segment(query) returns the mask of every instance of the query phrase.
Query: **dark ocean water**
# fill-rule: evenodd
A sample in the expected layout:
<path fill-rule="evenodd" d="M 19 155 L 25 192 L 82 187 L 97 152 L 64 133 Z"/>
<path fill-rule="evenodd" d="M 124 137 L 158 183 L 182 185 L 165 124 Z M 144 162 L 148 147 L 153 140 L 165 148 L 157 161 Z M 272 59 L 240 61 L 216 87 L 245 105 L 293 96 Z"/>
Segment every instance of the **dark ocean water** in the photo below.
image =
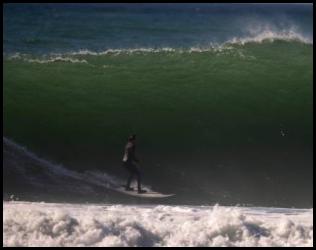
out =
<path fill-rule="evenodd" d="M 227 204 L 248 203 L 270 206 L 312 206 L 313 168 L 313 93 L 313 16 L 312 5 L 259 4 L 42 4 L 5 4 L 4 9 L 3 67 L 4 73 L 4 101 L 3 130 L 4 136 L 27 148 L 43 158 L 77 172 L 95 171 L 125 178 L 125 173 L 120 164 L 127 136 L 132 132 L 138 135 L 137 153 L 141 159 L 145 183 L 157 190 L 176 193 L 182 203 L 207 203 L 222 202 Z M 16 176 L 11 174 L 7 180 L 6 193 L 19 190 L 14 184 Z M 13 165 L 30 166 L 20 157 Z M 10 156 L 3 166 L 13 166 Z"/>

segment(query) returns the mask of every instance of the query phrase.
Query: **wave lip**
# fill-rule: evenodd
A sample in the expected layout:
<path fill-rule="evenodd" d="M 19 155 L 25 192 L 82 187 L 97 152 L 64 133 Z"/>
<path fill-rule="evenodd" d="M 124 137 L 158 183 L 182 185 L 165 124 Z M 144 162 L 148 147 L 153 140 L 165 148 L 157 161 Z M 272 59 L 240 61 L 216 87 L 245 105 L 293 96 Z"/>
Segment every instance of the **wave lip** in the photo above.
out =
<path fill-rule="evenodd" d="M 27 59 L 28 62 L 34 63 L 38 63 L 42 64 L 58 62 L 76 63 L 88 63 L 87 61 L 83 59 L 84 60 L 74 59 L 75 58 L 61 57 L 59 56 L 57 57 L 45 60 L 35 59 Z"/>
<path fill-rule="evenodd" d="M 129 48 L 113 49 L 109 49 L 99 52 L 97 52 L 85 49 L 81 50 L 80 50 L 77 52 L 71 52 L 68 54 L 73 55 L 90 55 L 95 56 L 100 55 L 119 54 L 125 54 L 144 53 L 150 53 L 169 52 L 175 52 L 176 50 L 175 48 L 165 47 L 161 48 Z"/>
<path fill-rule="evenodd" d="M 188 53 L 201 53 L 212 52 L 216 53 L 230 50 L 234 50 L 234 45 L 238 45 L 245 46 L 250 43 L 254 43 L 261 44 L 267 42 L 272 43 L 276 41 L 295 42 L 313 45 L 313 40 L 294 30 L 296 29 L 291 29 L 276 31 L 270 28 L 266 28 L 259 31 L 249 31 L 250 35 L 242 37 L 234 37 L 221 43 L 217 43 L 211 42 L 207 45 L 197 45 L 189 47 L 159 47 L 155 48 L 151 47 L 127 48 L 110 48 L 100 51 L 94 51 L 90 49 L 81 49 L 78 51 L 72 51 L 60 53 L 48 53 L 40 58 L 34 58 L 30 55 L 17 52 L 10 55 L 5 55 L 8 53 L 3 53 L 3 56 L 12 59 L 20 59 L 32 63 L 39 63 L 41 64 L 58 62 L 75 63 L 83 63 L 88 64 L 88 60 L 75 58 L 82 56 L 124 55 L 145 54 L 172 53 L 177 53 L 181 54 Z"/>
<path fill-rule="evenodd" d="M 16 59 L 25 61 L 31 63 L 35 63 L 44 64 L 57 62 L 74 63 L 83 63 L 87 64 L 88 63 L 86 60 L 82 59 L 82 60 L 74 58 L 66 57 L 63 55 L 59 55 L 48 58 L 50 59 L 29 58 L 29 55 L 25 54 L 22 54 L 17 52 L 12 55 L 11 54 L 8 58 L 12 60 Z"/>
<path fill-rule="evenodd" d="M 248 43 L 258 43 L 279 41 L 296 42 L 300 42 L 306 44 L 313 44 L 313 41 L 299 33 L 292 30 L 282 31 L 275 32 L 268 29 L 253 36 L 243 37 L 244 38 L 236 37 L 235 37 L 224 43 L 229 44 L 235 44 L 244 45 Z"/>
<path fill-rule="evenodd" d="M 131 48 L 111 49 L 107 49 L 103 51 L 99 52 L 94 51 L 86 49 L 80 50 L 76 52 L 71 52 L 67 54 L 74 55 L 90 55 L 94 56 L 103 55 L 109 55 L 113 54 L 115 55 L 124 54 L 147 53 L 156 53 L 165 52 L 174 53 L 172 52 L 181 53 L 193 53 L 216 52 L 221 52 L 224 50 L 231 50 L 233 49 L 232 45 L 245 45 L 249 43 L 256 43 L 260 44 L 266 42 L 282 41 L 289 42 L 299 42 L 305 44 L 313 44 L 312 40 L 299 33 L 292 30 L 276 31 L 278 32 L 267 29 L 257 34 L 252 36 L 240 37 L 236 37 L 229 39 L 222 43 L 215 43 L 211 42 L 206 46 L 202 46 L 198 45 L 187 48 L 174 48 L 170 47 L 152 48 Z"/>

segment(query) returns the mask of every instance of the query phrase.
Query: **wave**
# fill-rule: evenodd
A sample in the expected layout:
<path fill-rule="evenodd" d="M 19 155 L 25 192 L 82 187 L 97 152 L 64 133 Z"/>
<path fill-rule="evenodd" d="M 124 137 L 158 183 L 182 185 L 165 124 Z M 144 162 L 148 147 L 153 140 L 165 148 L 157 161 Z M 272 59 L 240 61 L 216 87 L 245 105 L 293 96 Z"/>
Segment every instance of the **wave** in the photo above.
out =
<path fill-rule="evenodd" d="M 117 57 L 111 55 L 99 56 L 98 52 L 83 50 L 66 54 L 35 58 L 29 55 L 20 54 L 14 55 L 22 61 L 4 61 L 5 79 L 5 136 L 22 140 L 24 145 L 34 145 L 52 159 L 61 159 L 68 168 L 78 171 L 94 168 L 104 170 L 104 161 L 108 161 L 106 168 L 107 173 L 124 174 L 117 167 L 122 145 L 118 144 L 131 128 L 141 135 L 147 163 L 144 169 L 145 179 L 159 191 L 166 192 L 172 191 L 183 194 L 181 202 L 223 202 L 227 204 L 246 203 L 305 207 L 312 203 L 311 153 L 312 139 L 312 46 L 287 41 L 263 43 L 238 46 L 231 43 L 221 47 L 204 48 L 199 46 L 181 50 L 188 54 L 179 54 L 180 49 L 168 48 L 110 49 L 103 53 L 123 54 Z M 77 65 L 56 61 L 57 57 L 81 60 L 85 60 L 90 64 Z M 46 64 L 30 65 L 23 62 L 24 58 L 57 64 L 48 68 Z M 71 176 L 55 175 L 67 178 L 60 186 L 76 182 Z M 96 186 L 101 189 L 106 186 L 89 183 L 86 187 Z M 58 67 L 59 79 L 51 77 Z M 182 144 L 183 134 L 188 138 L 189 143 Z M 98 173 L 98 183 L 107 183 Z M 240 178 L 235 178 L 235 174 L 242 177 L 243 185 L 239 185 Z M 21 128 L 20 122 L 33 125 Z M 50 180 L 52 187 L 58 186 L 55 180 Z M 108 159 L 104 154 L 104 150 L 111 152 Z M 216 197 L 209 200 L 210 190 Z M 39 130 L 43 139 L 37 139 Z M 284 173 L 284 166 L 291 170 Z M 24 113 L 16 112 L 24 107 Z M 127 52 L 136 56 L 126 56 Z M 162 166 L 158 171 L 156 164 Z M 247 60 L 241 60 L 243 54 Z M 252 55 L 255 60 L 248 60 Z M 281 192 L 275 193 L 275 188 Z M 299 168 L 301 173 L 296 175 Z"/>
<path fill-rule="evenodd" d="M 131 48 L 109 49 L 100 52 L 84 49 L 78 51 L 66 53 L 72 55 L 93 55 L 91 56 L 118 54 L 116 55 L 123 54 L 152 53 L 175 53 L 193 53 L 216 52 L 221 52 L 225 50 L 233 50 L 235 47 L 232 45 L 242 45 L 244 46 L 251 43 L 255 43 L 260 44 L 268 42 L 271 43 L 279 41 L 290 42 L 296 42 L 309 45 L 313 45 L 313 40 L 299 33 L 292 30 L 288 31 L 281 31 L 277 32 L 269 30 L 266 30 L 254 36 L 236 37 L 228 40 L 222 43 L 211 43 L 206 46 L 193 46 L 189 48 L 174 48 L 170 47 L 154 48 Z"/>
<path fill-rule="evenodd" d="M 74 58 L 66 57 L 60 55 L 53 57 L 48 58 L 50 59 L 37 59 L 39 58 L 33 59 L 35 58 L 30 58 L 30 55 L 27 54 L 15 53 L 14 54 L 9 56 L 8 59 L 11 60 L 9 59 L 14 60 L 12 59 L 22 60 L 26 62 L 32 63 L 36 63 L 43 64 L 59 62 L 72 63 L 83 63 L 87 64 L 88 63 L 86 60 L 82 59 L 82 60 Z"/>
<path fill-rule="evenodd" d="M 76 52 L 65 53 L 71 55 L 78 56 L 82 55 L 95 56 L 109 55 L 132 54 L 144 54 L 167 53 L 175 53 L 182 54 L 193 53 L 216 52 L 221 52 L 225 50 L 231 50 L 235 49 L 231 46 L 227 46 L 228 44 L 224 43 L 226 44 L 220 45 L 213 44 L 206 47 L 199 46 L 187 48 L 172 48 L 168 47 L 156 48 L 141 48 L 131 49 L 127 48 L 115 49 L 108 49 L 104 51 L 99 52 L 88 50 L 80 50 Z"/>
<path fill-rule="evenodd" d="M 33 63 L 38 63 L 42 64 L 49 63 L 59 62 L 80 63 L 89 63 L 85 60 L 80 60 L 71 58 L 63 57 L 57 57 L 50 59 L 46 60 L 34 59 L 29 59 L 26 61 Z"/>
<path fill-rule="evenodd" d="M 71 63 L 88 63 L 88 61 L 84 59 L 78 59 L 77 56 L 94 56 L 117 55 L 151 54 L 166 53 L 176 53 L 180 54 L 195 53 L 209 53 L 207 52 L 219 53 L 237 50 L 236 46 L 246 46 L 253 43 L 259 45 L 265 43 L 272 43 L 280 41 L 289 43 L 294 42 L 309 45 L 313 45 L 313 40 L 294 30 L 275 31 L 272 29 L 265 29 L 258 32 L 250 31 L 251 35 L 240 37 L 234 37 L 221 43 L 216 43 L 212 42 L 207 45 L 200 45 L 188 47 L 189 48 L 165 47 L 155 48 L 151 47 L 129 48 L 110 48 L 100 51 L 96 51 L 89 49 L 81 49 L 77 51 L 73 51 L 60 53 L 50 53 L 41 56 L 41 59 L 35 58 L 35 59 L 29 54 L 25 54 L 17 52 L 9 54 L 7 57 L 10 59 L 22 59 L 31 63 L 39 63 L 43 64 L 48 63 L 62 62 Z M 238 53 L 241 57 L 244 57 L 239 50 Z M 2 55 L 6 56 L 7 52 Z"/>
<path fill-rule="evenodd" d="M 36 58 L 29 54 L 16 53 L 6 56 L 4 53 L 4 57 L 10 60 L 22 60 L 26 62 L 43 64 L 63 62 L 68 63 L 75 63 L 90 64 L 86 59 L 79 59 L 76 57 L 89 56 L 94 56 L 92 57 L 101 56 L 109 56 L 130 55 L 134 55 L 141 54 L 139 55 L 148 54 L 171 54 L 182 54 L 205 53 L 219 53 L 229 51 L 233 51 L 234 48 L 232 46 L 228 46 L 223 46 L 197 47 L 188 48 L 190 49 L 166 48 L 148 48 L 126 49 L 108 49 L 104 51 L 99 52 L 88 50 L 80 50 L 76 52 L 55 53 L 51 53 L 47 55 L 43 55 Z"/>
<path fill-rule="evenodd" d="M 4 202 L 3 207 L 4 216 L 3 221 L 3 246 L 92 246 L 133 247 L 188 246 L 192 247 L 211 246 L 298 246 L 313 246 L 313 210 L 296 210 L 288 209 L 283 212 L 269 208 L 262 209 L 248 208 L 213 206 L 202 207 L 196 206 L 192 207 L 184 206 L 141 206 L 78 204 L 74 205 L 69 204 L 13 202 Z"/>
<path fill-rule="evenodd" d="M 230 46 L 224 45 L 226 46 L 197 47 L 193 47 L 188 49 L 165 48 L 161 48 L 157 49 L 153 48 L 126 49 L 109 49 L 105 51 L 99 52 L 92 51 L 88 50 L 80 50 L 76 52 L 69 52 L 61 54 L 52 53 L 48 55 L 39 56 L 38 58 L 33 58 L 33 55 L 17 53 L 7 56 L 7 60 L 21 60 L 25 62 L 31 63 L 44 64 L 59 63 L 84 64 L 91 66 L 96 66 L 89 61 L 89 57 L 110 56 L 122 56 L 126 55 L 130 56 L 135 55 L 139 55 L 168 54 L 168 55 L 173 54 L 177 55 L 196 54 L 210 53 L 216 55 L 214 56 L 225 55 L 235 56 L 243 59 L 247 59 L 251 60 L 256 58 L 250 55 L 246 55 L 241 51 Z M 103 69 L 109 67 L 109 65 L 102 65 Z M 83 57 L 86 59 L 77 59 Z"/>
<path fill-rule="evenodd" d="M 68 54 L 75 55 L 92 55 L 94 56 L 99 55 L 118 54 L 125 54 L 144 53 L 155 53 L 166 52 L 170 52 L 183 51 L 181 50 L 182 49 L 178 50 L 174 48 L 164 47 L 166 48 L 145 48 L 123 49 L 125 48 L 119 49 L 108 49 L 104 51 L 98 52 L 93 51 L 84 49 L 85 50 L 80 50 L 77 52 L 71 52 Z"/>
<path fill-rule="evenodd" d="M 224 43 L 227 44 L 234 44 L 245 45 L 249 43 L 258 43 L 280 41 L 293 42 L 297 42 L 305 44 L 313 44 L 313 40 L 299 33 L 292 30 L 286 31 L 272 31 L 268 29 L 253 36 L 244 37 L 240 38 L 241 37 L 235 37 Z"/>

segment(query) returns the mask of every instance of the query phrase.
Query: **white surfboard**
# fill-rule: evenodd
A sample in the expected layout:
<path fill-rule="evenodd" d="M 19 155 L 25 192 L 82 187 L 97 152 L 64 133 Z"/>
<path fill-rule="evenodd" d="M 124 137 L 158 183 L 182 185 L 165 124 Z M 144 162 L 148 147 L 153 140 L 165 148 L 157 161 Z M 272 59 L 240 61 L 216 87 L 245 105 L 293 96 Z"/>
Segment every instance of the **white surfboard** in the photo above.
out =
<path fill-rule="evenodd" d="M 127 195 L 138 197 L 145 198 L 164 198 L 173 196 L 176 194 L 164 194 L 149 190 L 144 189 L 148 192 L 144 193 L 138 193 L 136 188 L 134 191 L 127 191 L 126 192 L 125 187 L 117 187 L 119 188 L 115 188 L 115 190 L 121 193 L 123 193 Z"/>

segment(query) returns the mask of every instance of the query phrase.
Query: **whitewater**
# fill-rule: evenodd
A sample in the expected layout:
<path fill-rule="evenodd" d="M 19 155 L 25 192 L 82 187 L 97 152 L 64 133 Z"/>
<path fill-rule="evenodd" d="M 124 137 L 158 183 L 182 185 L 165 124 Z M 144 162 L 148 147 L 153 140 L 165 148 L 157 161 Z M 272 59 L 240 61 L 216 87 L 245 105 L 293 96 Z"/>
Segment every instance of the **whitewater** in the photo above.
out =
<path fill-rule="evenodd" d="M 127 205 L 91 204 L 68 204 L 20 202 L 3 202 L 3 245 L 8 247 L 19 246 L 44 246 L 57 247 L 74 246 L 81 247 L 88 246 L 103 247 L 129 247 L 188 246 L 192 247 L 215 246 L 235 246 L 244 247 L 258 246 L 267 247 L 296 246 L 313 247 L 313 209 L 252 208 L 246 207 L 203 206 Z"/>

